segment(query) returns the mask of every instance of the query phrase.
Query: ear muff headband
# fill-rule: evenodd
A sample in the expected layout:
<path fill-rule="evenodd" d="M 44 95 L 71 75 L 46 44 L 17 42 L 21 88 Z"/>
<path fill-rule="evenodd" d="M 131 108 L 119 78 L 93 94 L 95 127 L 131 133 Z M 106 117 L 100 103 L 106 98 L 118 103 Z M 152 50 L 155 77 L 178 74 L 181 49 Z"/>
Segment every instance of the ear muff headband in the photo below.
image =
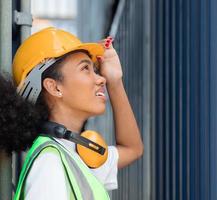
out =
<path fill-rule="evenodd" d="M 53 122 L 46 122 L 42 124 L 41 129 L 42 133 L 43 133 L 56 137 L 65 139 L 70 140 L 74 142 L 90 149 L 102 155 L 104 155 L 105 151 L 105 148 L 98 144 L 86 138 L 81 136 L 77 133 L 75 133 L 66 129 L 66 127 L 60 124 Z"/>
<path fill-rule="evenodd" d="M 66 127 L 60 124 L 53 122 L 47 121 L 49 122 L 43 122 L 41 125 L 40 123 L 39 132 L 43 134 L 40 135 L 47 135 L 59 138 L 67 139 L 76 143 L 76 148 L 78 153 L 82 159 L 88 166 L 92 168 L 96 168 L 102 165 L 106 160 L 108 155 L 107 146 L 101 136 L 97 133 L 93 131 L 89 131 L 91 132 L 90 137 L 93 136 L 93 132 L 94 134 L 94 138 L 100 137 L 100 140 L 103 140 L 102 143 L 103 143 L 105 147 L 104 147 L 90 139 L 86 138 L 87 135 L 90 135 L 85 133 L 84 131 L 84 137 L 82 136 L 82 132 L 81 134 L 75 133 L 66 129 Z M 87 148 L 82 148 L 85 147 Z"/>

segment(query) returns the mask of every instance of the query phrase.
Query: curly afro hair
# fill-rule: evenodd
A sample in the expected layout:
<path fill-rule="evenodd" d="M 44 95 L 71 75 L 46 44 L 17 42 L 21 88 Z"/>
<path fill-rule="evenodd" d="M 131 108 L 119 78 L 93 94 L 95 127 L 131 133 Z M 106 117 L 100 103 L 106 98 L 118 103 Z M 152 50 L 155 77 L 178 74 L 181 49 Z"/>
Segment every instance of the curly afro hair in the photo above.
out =
<path fill-rule="evenodd" d="M 8 75 L 0 75 L 0 100 L 1 98 L 0 105 L 0 149 L 2 149 L 9 153 L 13 151 L 19 151 L 24 150 L 31 145 L 33 141 L 37 136 L 37 131 L 36 129 L 37 125 L 41 119 L 41 117 L 36 107 L 30 103 L 23 100 L 16 92 L 16 88 L 13 83 L 12 78 Z"/>

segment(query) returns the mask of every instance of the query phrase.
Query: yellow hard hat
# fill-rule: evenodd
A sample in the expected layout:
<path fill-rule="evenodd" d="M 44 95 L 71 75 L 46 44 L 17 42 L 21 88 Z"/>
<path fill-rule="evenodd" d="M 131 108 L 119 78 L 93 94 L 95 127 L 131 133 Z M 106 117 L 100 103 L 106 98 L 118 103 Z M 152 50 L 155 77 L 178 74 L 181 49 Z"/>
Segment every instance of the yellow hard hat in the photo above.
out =
<path fill-rule="evenodd" d="M 29 72 L 37 65 L 41 63 L 50 58 L 57 58 L 67 53 L 75 50 L 79 50 L 79 49 L 88 51 L 92 57 L 93 62 L 96 62 L 96 56 L 101 56 L 105 52 L 101 44 L 95 43 L 83 43 L 75 36 L 63 30 L 52 27 L 49 27 L 38 32 L 32 35 L 24 41 L 24 42 L 18 49 L 15 55 L 13 62 L 13 76 L 15 81 L 17 85 L 22 84 L 26 77 Z"/>

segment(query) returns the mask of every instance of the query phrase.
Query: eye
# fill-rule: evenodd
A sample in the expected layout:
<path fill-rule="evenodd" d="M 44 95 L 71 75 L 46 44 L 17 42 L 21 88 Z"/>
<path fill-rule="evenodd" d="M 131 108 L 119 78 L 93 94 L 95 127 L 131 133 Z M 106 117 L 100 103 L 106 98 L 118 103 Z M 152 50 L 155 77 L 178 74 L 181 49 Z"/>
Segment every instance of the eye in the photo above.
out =
<path fill-rule="evenodd" d="M 84 70 L 89 70 L 89 66 L 87 65 L 86 65 L 81 69 Z"/>

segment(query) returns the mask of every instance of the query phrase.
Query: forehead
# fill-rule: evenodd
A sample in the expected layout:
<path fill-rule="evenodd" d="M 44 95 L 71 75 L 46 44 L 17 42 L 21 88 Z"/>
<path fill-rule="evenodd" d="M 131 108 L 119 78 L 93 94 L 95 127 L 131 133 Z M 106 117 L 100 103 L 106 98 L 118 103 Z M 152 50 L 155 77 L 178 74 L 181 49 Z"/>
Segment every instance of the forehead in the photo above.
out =
<path fill-rule="evenodd" d="M 76 52 L 74 53 L 73 53 L 67 56 L 65 60 L 66 64 L 67 63 L 71 62 L 69 63 L 72 64 L 76 66 L 80 64 L 82 60 L 83 61 L 86 61 L 90 63 L 91 65 L 93 62 L 89 56 L 89 55 L 83 52 Z"/>

